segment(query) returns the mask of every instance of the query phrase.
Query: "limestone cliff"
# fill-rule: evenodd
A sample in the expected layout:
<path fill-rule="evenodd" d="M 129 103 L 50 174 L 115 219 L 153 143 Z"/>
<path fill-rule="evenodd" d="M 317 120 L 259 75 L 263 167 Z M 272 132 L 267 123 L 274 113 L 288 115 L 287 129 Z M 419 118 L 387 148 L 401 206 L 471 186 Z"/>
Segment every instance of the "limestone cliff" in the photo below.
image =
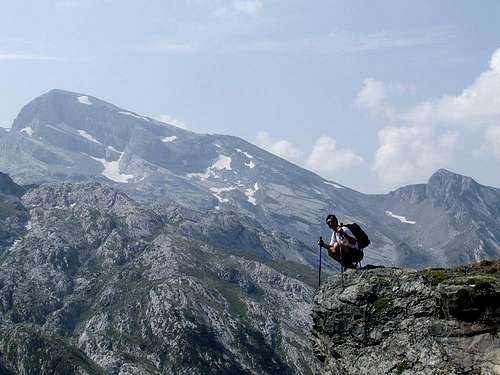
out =
<path fill-rule="evenodd" d="M 312 342 L 315 354 L 324 364 L 323 374 L 500 374 L 500 286 L 499 279 L 500 261 L 488 262 L 452 269 L 429 269 L 420 271 L 388 268 L 346 272 L 344 276 L 344 289 L 342 289 L 341 276 L 336 275 L 323 284 L 314 297 Z"/>

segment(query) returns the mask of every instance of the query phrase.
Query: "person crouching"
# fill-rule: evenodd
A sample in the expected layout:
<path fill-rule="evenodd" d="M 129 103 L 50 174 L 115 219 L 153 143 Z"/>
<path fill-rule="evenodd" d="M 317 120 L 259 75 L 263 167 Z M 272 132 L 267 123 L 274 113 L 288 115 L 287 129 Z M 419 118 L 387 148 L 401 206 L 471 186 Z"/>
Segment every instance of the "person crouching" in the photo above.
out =
<path fill-rule="evenodd" d="M 344 226 L 341 224 L 339 225 L 337 217 L 331 214 L 326 217 L 326 223 L 331 230 L 332 228 L 332 234 L 330 244 L 326 244 L 323 240 L 319 241 L 318 245 L 323 248 L 327 249 L 329 256 L 341 264 L 344 268 L 355 268 L 355 266 L 363 257 L 363 252 L 359 248 L 356 238 L 348 227 Z"/>

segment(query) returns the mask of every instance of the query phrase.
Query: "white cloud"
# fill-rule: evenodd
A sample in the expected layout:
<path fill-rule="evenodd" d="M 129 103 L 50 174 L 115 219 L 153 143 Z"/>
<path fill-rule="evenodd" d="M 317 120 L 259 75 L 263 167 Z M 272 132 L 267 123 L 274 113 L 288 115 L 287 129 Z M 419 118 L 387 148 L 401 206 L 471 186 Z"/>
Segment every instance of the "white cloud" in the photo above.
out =
<path fill-rule="evenodd" d="M 186 123 L 169 115 L 165 114 L 160 114 L 157 119 L 162 122 L 178 127 L 178 128 L 187 129 L 187 127 Z"/>
<path fill-rule="evenodd" d="M 379 80 L 368 78 L 363 81 L 363 86 L 356 98 L 355 105 L 360 108 L 365 109 L 369 112 L 376 115 L 382 115 L 390 119 L 394 118 L 394 110 L 391 105 L 387 101 L 387 88 L 385 83 Z"/>
<path fill-rule="evenodd" d="M 448 125 L 470 127 L 485 127 L 500 122 L 500 49 L 496 49 L 490 60 L 489 69 L 481 74 L 470 86 L 464 89 L 460 95 L 456 96 L 444 96 L 438 99 L 432 99 L 424 101 L 402 115 L 402 119 L 408 122 L 429 125 Z"/>
<path fill-rule="evenodd" d="M 325 135 L 318 138 L 313 147 L 309 155 L 307 155 L 297 146 L 287 140 L 275 140 L 266 131 L 259 131 L 254 143 L 258 146 L 272 153 L 315 172 L 324 177 L 331 178 L 336 177 L 334 173 L 340 170 L 350 169 L 358 167 L 364 163 L 363 158 L 350 148 L 346 147 L 339 147 L 334 139 Z"/>
<path fill-rule="evenodd" d="M 493 53 L 488 69 L 484 72 L 458 95 L 445 95 L 439 98 L 425 100 L 406 111 L 396 111 L 387 100 L 388 86 L 381 81 L 366 79 L 355 103 L 360 108 L 366 109 L 369 113 L 380 115 L 391 122 L 390 126 L 384 128 L 379 131 L 379 147 L 376 153 L 374 168 L 382 184 L 387 187 L 394 187 L 403 183 L 412 183 L 427 177 L 437 169 L 448 166 L 459 151 L 478 155 L 478 150 L 500 156 L 500 83 L 500 48 Z M 457 147 L 460 139 L 468 143 L 467 147 Z M 396 120 L 400 123 L 399 128 L 393 125 Z M 477 135 L 465 137 L 466 132 Z M 483 143 L 477 142 L 484 138 Z"/>
<path fill-rule="evenodd" d="M 500 160 L 500 126 L 494 126 L 489 128 L 485 132 L 484 137 L 484 141 L 481 147 L 481 150 L 487 153 L 493 154 L 495 156 Z"/>
<path fill-rule="evenodd" d="M 302 160 L 303 154 L 301 150 L 289 141 L 285 140 L 274 140 L 270 135 L 270 134 L 264 131 L 258 131 L 255 142 L 256 145 L 272 153 L 290 161 L 296 163 L 300 163 Z"/>
<path fill-rule="evenodd" d="M 431 127 L 408 127 L 387 127 L 380 130 L 378 134 L 380 145 L 376 153 L 374 168 L 383 186 L 388 188 L 392 188 L 415 181 L 415 179 L 426 179 L 440 167 L 445 167 L 450 163 L 458 137 L 458 133 L 449 131 L 437 136 Z"/>
<path fill-rule="evenodd" d="M 308 158 L 305 166 L 323 176 L 330 177 L 334 177 L 335 172 L 341 169 L 348 169 L 360 166 L 363 162 L 363 158 L 358 155 L 351 148 L 339 148 L 336 142 L 333 138 L 323 135 L 316 142 L 311 153 Z"/>

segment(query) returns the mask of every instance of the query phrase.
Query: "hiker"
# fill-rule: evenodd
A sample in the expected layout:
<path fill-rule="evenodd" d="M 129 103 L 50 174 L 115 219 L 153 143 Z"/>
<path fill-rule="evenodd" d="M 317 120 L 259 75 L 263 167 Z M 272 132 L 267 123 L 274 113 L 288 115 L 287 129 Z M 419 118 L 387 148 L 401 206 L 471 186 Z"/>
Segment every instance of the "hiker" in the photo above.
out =
<path fill-rule="evenodd" d="M 330 244 L 326 244 L 321 238 L 318 244 L 319 246 L 328 250 L 328 254 L 345 268 L 355 268 L 355 264 L 359 263 L 363 257 L 363 251 L 360 249 L 357 238 L 347 226 L 338 223 L 338 218 L 334 215 L 331 214 L 326 217 L 326 223 L 332 230 L 332 234 Z"/>

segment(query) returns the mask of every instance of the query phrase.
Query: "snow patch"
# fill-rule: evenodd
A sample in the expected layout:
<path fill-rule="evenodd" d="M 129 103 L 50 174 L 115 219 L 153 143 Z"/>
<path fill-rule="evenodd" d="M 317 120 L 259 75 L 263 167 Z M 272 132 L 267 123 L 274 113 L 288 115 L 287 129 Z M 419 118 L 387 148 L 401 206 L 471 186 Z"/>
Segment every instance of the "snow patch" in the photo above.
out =
<path fill-rule="evenodd" d="M 240 153 L 243 153 L 247 158 L 252 159 L 253 159 L 253 156 L 251 155 L 247 152 L 240 150 L 242 149 L 237 148 L 236 151 Z"/>
<path fill-rule="evenodd" d="M 79 103 L 87 105 L 92 105 L 93 103 L 89 100 L 88 96 L 79 96 L 77 99 Z"/>
<path fill-rule="evenodd" d="M 219 188 L 212 187 L 210 190 L 213 194 L 215 198 L 216 197 L 220 203 L 225 203 L 229 202 L 229 200 L 225 198 L 222 198 L 221 193 L 231 191 L 236 189 L 235 187 Z"/>
<path fill-rule="evenodd" d="M 92 142 L 99 144 L 101 144 L 96 138 L 84 130 L 77 130 L 80 136 Z"/>
<path fill-rule="evenodd" d="M 121 154 L 123 153 L 112 146 L 107 146 L 108 149 L 117 153 Z"/>
<path fill-rule="evenodd" d="M 25 133 L 29 136 L 32 137 L 33 133 L 33 129 L 30 127 L 25 127 L 20 130 L 20 132 Z"/>
<path fill-rule="evenodd" d="M 385 211 L 386 215 L 394 218 L 399 220 L 400 222 L 408 224 L 416 224 L 416 221 L 413 221 L 407 220 L 405 216 L 398 215 L 394 214 L 390 211 Z"/>
<path fill-rule="evenodd" d="M 231 158 L 227 156 L 223 155 L 219 155 L 218 159 L 212 166 L 208 167 L 205 173 L 191 173 L 186 176 L 189 178 L 197 177 L 204 181 L 210 177 L 219 178 L 221 177 L 217 175 L 216 171 L 225 170 L 232 170 L 231 165 Z"/>
<path fill-rule="evenodd" d="M 104 169 L 101 173 L 103 176 L 109 179 L 118 183 L 128 183 L 128 180 L 134 178 L 134 175 L 121 174 L 119 170 L 119 165 L 123 155 L 121 152 L 120 158 L 116 161 L 107 161 L 104 159 L 96 158 L 91 156 L 91 158 L 99 162 L 103 165 Z"/>
<path fill-rule="evenodd" d="M 229 200 L 225 198 L 222 198 L 220 195 L 216 194 L 211 194 L 221 203 L 225 203 L 229 202 Z"/>
<path fill-rule="evenodd" d="M 169 136 L 171 137 L 166 137 L 162 138 L 162 142 L 167 143 L 174 142 L 177 138 L 177 136 Z"/>
<path fill-rule="evenodd" d="M 211 187 L 210 190 L 211 191 L 218 194 L 225 192 L 231 191 L 236 189 L 235 187 L 219 188 Z"/>
<path fill-rule="evenodd" d="M 224 155 L 219 155 L 219 158 L 212 167 L 218 170 L 232 170 L 231 165 L 232 158 L 231 160 L 231 158 Z"/>
<path fill-rule="evenodd" d="M 345 188 L 344 187 L 331 182 L 325 181 L 323 181 L 324 183 L 325 184 L 333 186 L 336 188 L 341 189 Z"/>
<path fill-rule="evenodd" d="M 255 206 L 258 205 L 254 196 L 255 194 L 259 189 L 258 183 L 256 182 L 253 189 L 252 188 L 248 188 L 245 192 L 245 194 L 247 197 L 248 202 L 249 202 Z"/>
<path fill-rule="evenodd" d="M 150 120 L 149 118 L 135 114 L 130 112 L 125 111 L 121 111 L 118 113 L 129 116 L 149 122 Z"/>
<path fill-rule="evenodd" d="M 245 166 L 250 167 L 248 168 L 252 169 L 257 165 L 252 161 L 248 162 L 250 163 L 245 163 Z"/>

